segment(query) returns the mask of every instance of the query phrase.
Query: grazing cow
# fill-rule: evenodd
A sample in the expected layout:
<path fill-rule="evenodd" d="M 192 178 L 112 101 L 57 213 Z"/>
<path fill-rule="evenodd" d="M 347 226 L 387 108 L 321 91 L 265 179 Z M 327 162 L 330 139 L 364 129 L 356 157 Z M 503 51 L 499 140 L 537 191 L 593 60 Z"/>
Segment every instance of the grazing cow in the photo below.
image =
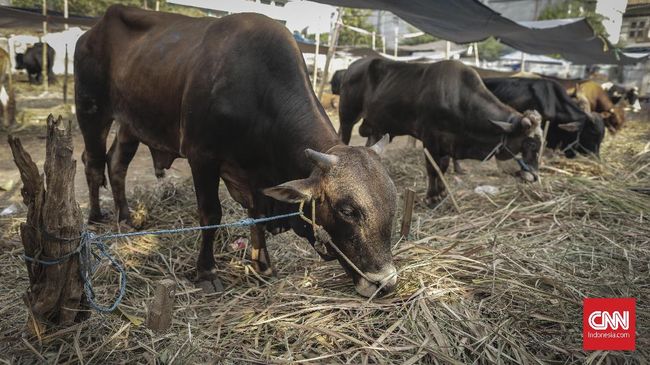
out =
<path fill-rule="evenodd" d="M 347 70 L 345 69 L 341 69 L 343 70 L 339 70 L 335 71 L 330 82 L 332 94 L 336 95 L 340 95 L 342 81 L 344 77 Z"/>
<path fill-rule="evenodd" d="M 517 160 L 521 167 L 520 176 L 529 181 L 536 180 L 537 158 L 541 143 L 541 120 L 536 112 L 527 112 L 523 115 L 500 101 L 488 91 L 475 71 L 457 61 L 446 61 L 430 64 L 402 63 L 379 58 L 366 58 L 354 62 L 348 69 L 343 81 L 339 111 L 341 125 L 339 133 L 344 143 L 349 143 L 353 126 L 361 117 L 365 119 L 359 129 L 361 135 L 369 137 L 369 141 L 375 140 L 383 133 L 394 135 L 410 135 L 421 140 L 443 173 L 447 170 L 450 158 L 483 160 L 496 154 L 497 160 L 512 159 L 517 153 L 522 153 L 523 158 Z M 429 183 L 426 198 L 427 205 L 435 206 L 444 195 L 444 186 L 434 167 L 427 161 Z"/>
<path fill-rule="evenodd" d="M 638 112 L 641 108 L 639 101 L 639 96 L 638 87 L 635 86 L 631 87 L 627 87 L 623 85 L 615 84 L 611 82 L 607 82 L 600 85 L 607 93 L 611 101 L 616 105 L 622 102 L 626 102 L 630 109 L 634 112 Z"/>
<path fill-rule="evenodd" d="M 396 189 L 379 158 L 385 139 L 369 148 L 344 146 L 312 90 L 303 58 L 293 37 L 280 23 L 259 14 L 238 14 L 219 18 L 196 18 L 115 5 L 108 8 L 104 16 L 78 40 L 75 53 L 75 91 L 78 120 L 85 144 L 83 155 L 90 197 L 90 221 L 101 219 L 98 196 L 106 164 L 119 220 L 129 219 L 124 182 L 128 165 L 141 142 L 150 147 L 159 166 L 163 167 L 178 157 L 187 158 L 192 171 L 201 225 L 218 224 L 223 216 L 218 193 L 219 180 L 223 179 L 232 197 L 247 209 L 250 217 L 256 218 L 297 211 L 299 202 L 314 201 L 318 235 L 298 216 L 251 227 L 252 263 L 257 272 L 265 276 L 273 273 L 265 239 L 265 229 L 275 232 L 291 229 L 314 244 L 319 236 L 330 250 L 324 257 L 338 260 L 352 277 L 357 291 L 364 296 L 391 292 L 396 282 L 396 271 L 392 260 L 390 239 L 396 207 Z M 219 286 L 213 252 L 214 230 L 204 230 L 197 265 L 198 279 L 208 289 Z M 105 138 L 114 119 L 119 125 L 117 136 L 107 155 Z"/>
<path fill-rule="evenodd" d="M 30 83 L 34 83 L 38 84 L 42 83 L 43 49 L 43 43 L 39 42 L 28 48 L 27 48 L 24 54 L 18 53 L 15 56 L 16 64 L 15 69 L 24 69 L 27 71 Z M 47 57 L 48 79 L 48 83 L 56 82 L 54 73 L 52 71 L 53 64 L 55 57 L 55 51 L 48 43 L 47 48 Z"/>
<path fill-rule="evenodd" d="M 575 152 L 598 155 L 600 146 L 605 132 L 602 119 L 594 116 L 584 111 L 573 101 L 558 82 L 546 79 L 507 78 L 491 78 L 483 80 L 487 88 L 500 100 L 519 111 L 523 111 L 533 109 L 539 111 L 544 121 L 550 123 L 546 140 L 547 146 L 551 148 L 564 147 L 566 157 L 575 157 Z"/>
<path fill-rule="evenodd" d="M 625 122 L 624 109 L 620 106 L 615 106 L 607 94 L 599 84 L 591 80 L 577 79 L 564 79 L 546 76 L 544 78 L 556 81 L 566 90 L 569 95 L 580 96 L 586 98 L 589 102 L 591 111 L 600 113 L 606 126 L 612 133 L 616 133 L 622 127 Z"/>

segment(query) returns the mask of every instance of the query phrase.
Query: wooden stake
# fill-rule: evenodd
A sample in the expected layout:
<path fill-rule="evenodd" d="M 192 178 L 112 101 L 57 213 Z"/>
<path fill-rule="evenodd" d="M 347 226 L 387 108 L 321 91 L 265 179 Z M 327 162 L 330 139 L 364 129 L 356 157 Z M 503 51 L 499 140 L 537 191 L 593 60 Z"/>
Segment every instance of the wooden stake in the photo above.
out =
<path fill-rule="evenodd" d="M 146 326 L 156 332 L 162 332 L 167 330 L 170 326 L 172 322 L 172 314 L 175 298 L 176 283 L 170 279 L 163 279 L 158 282 L 155 292 L 153 301 L 149 306 Z"/>
<path fill-rule="evenodd" d="M 410 188 L 406 188 L 404 194 L 404 207 L 402 221 L 401 229 L 400 233 L 402 237 L 408 237 L 409 235 L 411 225 L 413 209 L 414 205 L 415 191 Z"/>
<path fill-rule="evenodd" d="M 451 190 L 444 177 L 442 172 L 437 164 L 429 152 L 426 148 L 423 148 L 426 157 L 436 171 L 442 182 L 451 200 L 456 211 L 459 213 L 461 212 L 459 207 L 455 199 Z"/>
<path fill-rule="evenodd" d="M 65 126 L 60 116 L 56 121 L 51 114 L 47 120 L 46 154 L 44 168 L 45 182 L 31 156 L 24 149 L 19 139 L 9 135 L 8 141 L 11 148 L 15 163 L 19 170 L 23 184 L 22 192 L 23 200 L 28 209 L 26 223 L 21 224 L 20 233 L 26 256 L 43 260 L 55 260 L 77 249 L 82 231 L 83 219 L 80 208 L 75 199 L 74 177 L 76 170 L 76 162 L 73 158 L 72 126 L 70 121 Z M 69 325 L 87 318 L 89 311 L 80 311 L 85 305 L 82 281 L 79 268 L 79 257 L 75 254 L 61 263 L 45 266 L 38 263 L 26 261 L 27 271 L 30 285 L 24 299 L 29 305 L 28 329 L 35 335 L 44 332 L 47 323 L 62 325 Z"/>

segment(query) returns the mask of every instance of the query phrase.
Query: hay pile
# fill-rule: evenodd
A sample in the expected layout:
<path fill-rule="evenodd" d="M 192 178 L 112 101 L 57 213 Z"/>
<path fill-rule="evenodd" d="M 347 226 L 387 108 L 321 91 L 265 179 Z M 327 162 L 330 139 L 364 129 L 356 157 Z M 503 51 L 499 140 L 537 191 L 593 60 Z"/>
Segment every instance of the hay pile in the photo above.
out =
<path fill-rule="evenodd" d="M 0 274 L 3 279 L 0 301 L 0 357 L 15 363 L 31 363 L 38 359 L 64 363 L 303 363 L 457 363 L 635 363 L 650 358 L 650 195 L 633 192 L 629 188 L 650 188 L 650 124 L 632 123 L 615 138 L 608 140 L 603 149 L 603 161 L 550 159 L 541 184 L 522 185 L 496 171 L 492 164 L 464 163 L 472 175 L 462 176 L 447 175 L 462 212 L 458 214 L 447 200 L 434 210 L 425 208 L 421 202 L 426 186 L 422 153 L 416 150 L 394 148 L 387 153 L 386 162 L 400 192 L 406 187 L 414 187 L 418 193 L 411 238 L 395 241 L 394 255 L 400 274 L 395 295 L 369 302 L 357 295 L 338 264 L 321 262 L 308 244 L 289 232 L 270 238 L 268 245 L 279 276 L 264 285 L 252 275 L 245 250 L 231 246 L 239 237 L 248 237 L 246 228 L 223 231 L 216 245 L 218 264 L 226 292 L 221 295 L 203 295 L 191 282 L 199 241 L 198 234 L 142 237 L 113 243 L 113 250 L 129 271 L 127 295 L 119 313 L 104 316 L 95 314 L 86 322 L 39 339 L 20 340 L 26 316 L 21 297 L 28 282 L 16 233 L 17 219 L 2 222 L 6 226 L 0 256 Z M 637 297 L 637 352 L 582 352 L 582 301 L 584 297 Z M 136 217 L 146 229 L 188 226 L 197 224 L 193 191 L 189 182 L 166 182 L 156 187 L 137 188 L 131 198 Z M 173 328 L 167 334 L 155 335 L 141 325 L 157 279 L 170 276 L 178 282 Z M 116 276 L 105 266 L 95 277 L 98 297 L 107 301 L 117 288 Z M 229 198 L 223 201 L 224 222 L 243 218 L 243 210 Z M 496 185 L 501 191 L 492 197 L 476 193 L 474 187 L 486 184 Z"/>

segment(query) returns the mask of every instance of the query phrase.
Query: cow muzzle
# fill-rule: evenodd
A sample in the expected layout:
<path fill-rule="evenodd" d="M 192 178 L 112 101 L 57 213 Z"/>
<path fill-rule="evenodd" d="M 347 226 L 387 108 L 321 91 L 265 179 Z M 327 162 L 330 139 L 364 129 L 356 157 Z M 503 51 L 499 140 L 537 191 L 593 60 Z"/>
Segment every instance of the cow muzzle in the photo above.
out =
<path fill-rule="evenodd" d="M 397 272 L 394 265 L 391 264 L 386 266 L 378 272 L 364 272 L 365 277 L 360 277 L 355 286 L 357 293 L 365 297 L 382 297 L 394 291 L 397 280 Z"/>

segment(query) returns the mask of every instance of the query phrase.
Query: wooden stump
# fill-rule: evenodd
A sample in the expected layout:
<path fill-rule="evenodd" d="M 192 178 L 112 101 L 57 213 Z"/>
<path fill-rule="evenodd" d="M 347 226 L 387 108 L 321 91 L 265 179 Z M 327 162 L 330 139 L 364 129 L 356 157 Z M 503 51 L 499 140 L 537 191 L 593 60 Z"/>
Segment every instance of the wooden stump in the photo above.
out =
<path fill-rule="evenodd" d="M 403 237 L 407 238 L 410 232 L 411 223 L 414 204 L 415 192 L 412 188 L 406 188 L 403 196 L 404 200 L 404 206 L 402 222 L 401 228 L 400 232 Z"/>
<path fill-rule="evenodd" d="M 172 322 L 172 314 L 175 297 L 176 283 L 170 279 L 162 279 L 157 285 L 152 303 L 149 305 L 146 326 L 156 332 L 162 332 L 167 330 L 170 326 Z"/>
<path fill-rule="evenodd" d="M 15 162 L 19 170 L 23 184 L 22 192 L 23 200 L 28 209 L 26 223 L 21 224 L 20 233 L 26 256 L 45 261 L 55 260 L 77 249 L 79 244 L 83 220 L 81 211 L 75 199 L 74 188 L 74 179 L 76 168 L 76 162 L 73 158 L 73 145 L 70 121 L 65 129 L 61 117 L 56 121 L 51 114 L 47 121 L 46 158 L 44 167 L 45 181 L 31 157 L 24 149 L 19 139 L 9 135 L 8 139 Z M 48 266 L 39 263 L 26 261 L 30 284 L 24 298 L 29 310 L 28 329 L 34 334 L 38 335 L 46 330 L 48 324 L 59 325 L 69 325 L 87 317 L 88 312 L 79 311 L 84 305 L 83 283 L 80 275 L 78 255 L 74 255 L 60 263 Z"/>

